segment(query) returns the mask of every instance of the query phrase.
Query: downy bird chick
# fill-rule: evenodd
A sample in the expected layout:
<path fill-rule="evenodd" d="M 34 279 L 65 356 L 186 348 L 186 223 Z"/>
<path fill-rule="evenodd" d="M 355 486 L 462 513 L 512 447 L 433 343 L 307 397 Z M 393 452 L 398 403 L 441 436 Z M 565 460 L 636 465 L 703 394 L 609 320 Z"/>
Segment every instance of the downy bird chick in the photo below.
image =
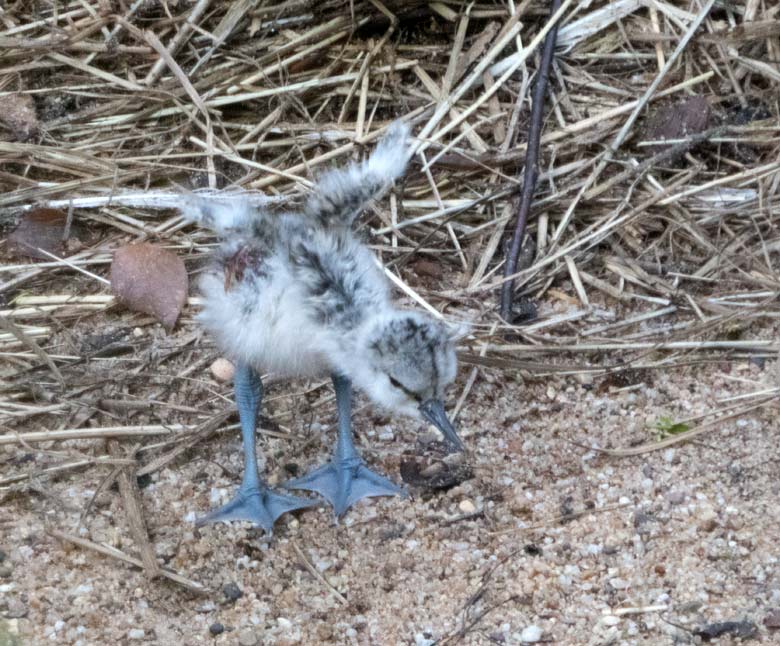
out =
<path fill-rule="evenodd" d="M 236 361 L 235 390 L 241 423 L 245 458 L 244 482 L 232 502 L 206 516 L 201 522 L 249 520 L 270 531 L 275 519 L 286 511 L 314 504 L 311 500 L 271 491 L 258 476 L 255 449 L 255 420 L 262 396 L 261 372 L 290 377 L 319 377 L 330 374 L 335 387 L 339 421 L 338 440 L 332 461 L 301 478 L 285 483 L 285 488 L 315 491 L 329 500 L 338 518 L 361 497 L 400 494 L 400 487 L 369 469 L 354 449 L 350 423 L 352 383 L 382 408 L 430 421 L 440 429 L 449 443 L 460 449 L 461 444 L 444 411 L 443 395 L 457 373 L 453 331 L 427 314 L 399 309 L 392 304 L 388 283 L 372 252 L 354 236 L 350 226 L 369 201 L 381 195 L 406 168 L 408 127 L 396 121 L 368 160 L 323 175 L 298 213 L 272 214 L 252 205 L 244 194 L 227 194 L 213 200 L 191 195 L 182 210 L 186 217 L 216 231 L 224 240 L 215 267 L 200 281 L 205 303 L 199 318 L 223 352 Z"/>

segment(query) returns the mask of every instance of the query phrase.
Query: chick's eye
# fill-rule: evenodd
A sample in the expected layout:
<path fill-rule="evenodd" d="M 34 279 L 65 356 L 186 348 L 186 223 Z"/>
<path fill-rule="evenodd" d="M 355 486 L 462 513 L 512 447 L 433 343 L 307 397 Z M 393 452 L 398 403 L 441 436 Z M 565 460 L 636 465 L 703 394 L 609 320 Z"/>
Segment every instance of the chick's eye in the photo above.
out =
<path fill-rule="evenodd" d="M 403 385 L 396 379 L 392 376 L 388 375 L 389 380 L 392 386 L 398 389 L 403 391 L 406 395 L 417 402 L 421 402 L 422 400 L 421 396 Z"/>

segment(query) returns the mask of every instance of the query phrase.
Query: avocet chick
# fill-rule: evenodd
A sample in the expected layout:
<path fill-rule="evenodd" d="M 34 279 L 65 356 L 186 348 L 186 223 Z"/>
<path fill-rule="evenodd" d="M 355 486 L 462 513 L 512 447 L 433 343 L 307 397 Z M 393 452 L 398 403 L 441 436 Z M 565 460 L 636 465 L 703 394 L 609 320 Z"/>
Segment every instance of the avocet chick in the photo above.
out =
<path fill-rule="evenodd" d="M 235 392 L 241 423 L 245 461 L 243 482 L 232 502 L 204 517 L 201 522 L 248 520 L 270 531 L 276 518 L 285 512 L 314 504 L 311 500 L 271 491 L 258 475 L 255 448 L 255 420 L 262 396 L 261 373 L 269 372 L 288 377 L 316 377 L 330 374 L 335 388 L 338 414 L 338 440 L 332 461 L 301 478 L 286 483 L 285 488 L 315 491 L 330 501 L 338 518 L 360 498 L 398 494 L 402 490 L 388 479 L 368 469 L 353 445 L 350 420 L 352 383 L 365 392 L 374 403 L 387 410 L 426 419 L 438 427 L 452 446 L 463 448 L 443 408 L 444 391 L 457 375 L 453 331 L 427 314 L 399 309 L 392 305 L 388 283 L 370 250 L 353 235 L 351 224 L 369 201 L 381 195 L 406 168 L 408 127 L 396 121 L 367 161 L 325 174 L 311 192 L 300 213 L 271 214 L 253 205 L 240 194 L 210 200 L 191 196 L 182 210 L 186 217 L 218 232 L 224 240 L 215 267 L 202 278 L 201 287 L 205 300 L 200 319 L 222 350 L 236 362 Z"/>

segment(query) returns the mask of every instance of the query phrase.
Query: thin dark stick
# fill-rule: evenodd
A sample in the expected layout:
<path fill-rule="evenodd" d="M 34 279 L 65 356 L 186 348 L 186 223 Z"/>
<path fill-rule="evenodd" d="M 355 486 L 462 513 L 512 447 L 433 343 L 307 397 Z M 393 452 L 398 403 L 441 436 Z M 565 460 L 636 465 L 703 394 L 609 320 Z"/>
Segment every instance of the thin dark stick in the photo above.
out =
<path fill-rule="evenodd" d="M 512 276 L 516 271 L 519 255 L 525 233 L 527 219 L 538 175 L 537 161 L 540 142 L 544 101 L 551 63 L 557 38 L 558 25 L 556 22 L 545 38 L 543 51 L 533 91 L 533 101 L 529 128 L 524 177 L 519 209 L 511 245 L 507 255 L 504 270 L 504 277 Z M 503 319 L 510 323 L 512 307 L 514 280 L 503 282 L 501 297 L 500 312 Z M 551 18 L 560 6 L 562 0 L 551 0 L 550 14 Z"/>

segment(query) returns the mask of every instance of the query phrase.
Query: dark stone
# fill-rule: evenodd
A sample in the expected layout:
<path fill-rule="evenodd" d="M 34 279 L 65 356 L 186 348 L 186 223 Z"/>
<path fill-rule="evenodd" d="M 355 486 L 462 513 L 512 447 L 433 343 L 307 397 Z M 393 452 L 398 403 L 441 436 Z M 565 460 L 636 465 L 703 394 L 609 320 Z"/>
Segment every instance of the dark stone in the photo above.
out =
<path fill-rule="evenodd" d="M 513 301 L 512 318 L 512 323 L 516 325 L 523 323 L 529 323 L 537 318 L 538 314 L 538 309 L 536 304 L 533 300 L 526 296 L 520 295 Z"/>
<path fill-rule="evenodd" d="M 771 116 L 771 112 L 767 107 L 760 99 L 753 97 L 747 97 L 747 106 L 742 106 L 740 102 L 735 102 L 731 105 L 726 104 L 727 116 L 727 120 L 735 125 L 746 125 L 754 121 L 769 119 Z"/>
<path fill-rule="evenodd" d="M 145 474 L 137 477 L 137 482 L 139 489 L 143 489 L 149 486 L 152 481 L 151 474 Z"/>
<path fill-rule="evenodd" d="M 283 464 L 283 468 L 288 476 L 293 478 L 298 476 L 300 472 L 300 466 L 296 463 L 291 462 Z"/>
<path fill-rule="evenodd" d="M 652 515 L 644 512 L 636 512 L 634 516 L 634 528 L 638 529 L 647 524 L 651 523 L 655 520 Z"/>
<path fill-rule="evenodd" d="M 225 628 L 223 624 L 218 622 L 214 622 L 216 623 L 211 624 L 209 628 L 209 632 L 213 635 L 218 635 L 224 632 Z"/>
<path fill-rule="evenodd" d="M 236 583 L 232 582 L 227 584 L 223 588 L 223 592 L 225 596 L 229 601 L 234 602 L 243 596 L 243 592 Z"/>
<path fill-rule="evenodd" d="M 726 621 L 705 625 L 698 629 L 693 631 L 695 635 L 701 637 L 703 641 L 708 641 L 727 635 L 743 639 L 751 639 L 757 637 L 758 633 L 758 628 L 754 623 L 747 621 Z"/>

